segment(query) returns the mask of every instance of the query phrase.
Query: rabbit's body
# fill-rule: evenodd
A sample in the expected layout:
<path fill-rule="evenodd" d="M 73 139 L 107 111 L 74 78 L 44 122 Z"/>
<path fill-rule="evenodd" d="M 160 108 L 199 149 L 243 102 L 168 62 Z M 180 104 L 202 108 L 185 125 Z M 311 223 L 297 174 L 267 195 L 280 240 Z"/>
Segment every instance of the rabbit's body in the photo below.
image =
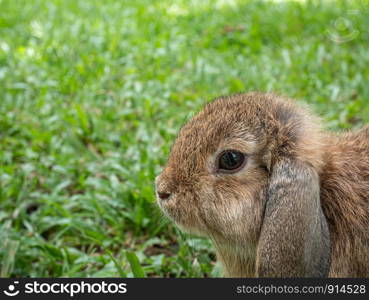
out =
<path fill-rule="evenodd" d="M 324 159 L 325 163 L 320 174 L 321 184 L 321 201 L 324 213 L 328 221 L 332 247 L 332 259 L 330 272 L 330 276 L 337 277 L 369 277 L 369 128 L 367 127 L 358 131 L 336 135 L 327 136 L 327 143 L 323 150 L 325 154 Z"/>
<path fill-rule="evenodd" d="M 210 103 L 182 128 L 172 148 L 166 168 L 157 179 L 158 202 L 163 211 L 186 231 L 206 235 L 212 239 L 227 276 L 246 277 L 262 276 L 273 277 L 318 277 L 323 276 L 344 277 L 369 276 L 369 203 L 369 129 L 341 135 L 331 135 L 320 130 L 319 120 L 290 100 L 270 94 L 249 93 L 219 98 Z"/>

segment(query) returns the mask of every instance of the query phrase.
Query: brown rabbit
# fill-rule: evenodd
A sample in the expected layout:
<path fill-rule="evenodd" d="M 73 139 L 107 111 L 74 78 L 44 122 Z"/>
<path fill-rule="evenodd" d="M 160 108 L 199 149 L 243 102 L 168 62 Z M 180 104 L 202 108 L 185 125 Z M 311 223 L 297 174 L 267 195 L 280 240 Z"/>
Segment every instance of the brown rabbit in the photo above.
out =
<path fill-rule="evenodd" d="M 172 148 L 167 165 L 156 181 L 158 204 L 167 216 L 185 231 L 209 236 L 212 240 L 227 277 L 369 277 L 369 128 L 354 132 L 337 135 L 321 131 L 318 119 L 289 100 L 272 94 L 246 93 L 217 99 L 208 104 L 182 128 Z"/>

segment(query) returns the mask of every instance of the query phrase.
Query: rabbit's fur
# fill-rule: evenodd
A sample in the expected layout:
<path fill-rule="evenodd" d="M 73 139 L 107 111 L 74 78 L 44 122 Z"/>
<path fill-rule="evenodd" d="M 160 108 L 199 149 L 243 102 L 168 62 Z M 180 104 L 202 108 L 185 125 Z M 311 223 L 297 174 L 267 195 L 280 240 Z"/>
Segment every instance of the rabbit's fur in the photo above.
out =
<path fill-rule="evenodd" d="M 249 93 L 218 98 L 208 104 L 182 128 L 171 150 L 167 165 L 156 181 L 158 195 L 168 195 L 157 200 L 163 212 L 185 231 L 207 236 L 212 239 L 226 276 L 239 277 L 318 277 L 322 276 L 339 277 L 369 277 L 369 127 L 355 132 L 334 135 L 320 130 L 320 120 L 290 100 L 272 94 Z M 236 150 L 246 154 L 247 160 L 245 167 L 233 174 L 217 173 L 216 158 L 221 151 L 228 149 Z"/>

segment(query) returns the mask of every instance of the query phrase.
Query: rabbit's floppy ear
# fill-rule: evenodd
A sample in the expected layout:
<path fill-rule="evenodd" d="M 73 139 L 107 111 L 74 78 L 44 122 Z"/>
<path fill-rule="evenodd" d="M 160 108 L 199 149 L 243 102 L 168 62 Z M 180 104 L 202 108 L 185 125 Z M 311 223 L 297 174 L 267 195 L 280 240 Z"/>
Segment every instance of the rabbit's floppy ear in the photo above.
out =
<path fill-rule="evenodd" d="M 306 163 L 296 159 L 284 158 L 274 164 L 268 188 L 263 221 L 257 250 L 256 267 L 257 276 L 264 277 L 327 277 L 330 266 L 330 243 L 328 226 L 320 204 L 320 188 L 319 177 L 315 169 Z"/>

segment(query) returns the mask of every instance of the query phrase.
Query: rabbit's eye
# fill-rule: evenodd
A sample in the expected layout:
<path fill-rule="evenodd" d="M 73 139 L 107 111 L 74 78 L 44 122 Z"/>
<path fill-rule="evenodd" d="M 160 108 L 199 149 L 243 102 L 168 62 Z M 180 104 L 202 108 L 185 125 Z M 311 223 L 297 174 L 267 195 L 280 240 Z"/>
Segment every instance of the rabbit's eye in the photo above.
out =
<path fill-rule="evenodd" d="M 243 167 L 246 160 L 244 154 L 238 151 L 234 150 L 225 150 L 219 155 L 218 162 L 218 170 L 221 171 L 228 173 L 232 173 L 236 172 L 242 168 Z"/>

